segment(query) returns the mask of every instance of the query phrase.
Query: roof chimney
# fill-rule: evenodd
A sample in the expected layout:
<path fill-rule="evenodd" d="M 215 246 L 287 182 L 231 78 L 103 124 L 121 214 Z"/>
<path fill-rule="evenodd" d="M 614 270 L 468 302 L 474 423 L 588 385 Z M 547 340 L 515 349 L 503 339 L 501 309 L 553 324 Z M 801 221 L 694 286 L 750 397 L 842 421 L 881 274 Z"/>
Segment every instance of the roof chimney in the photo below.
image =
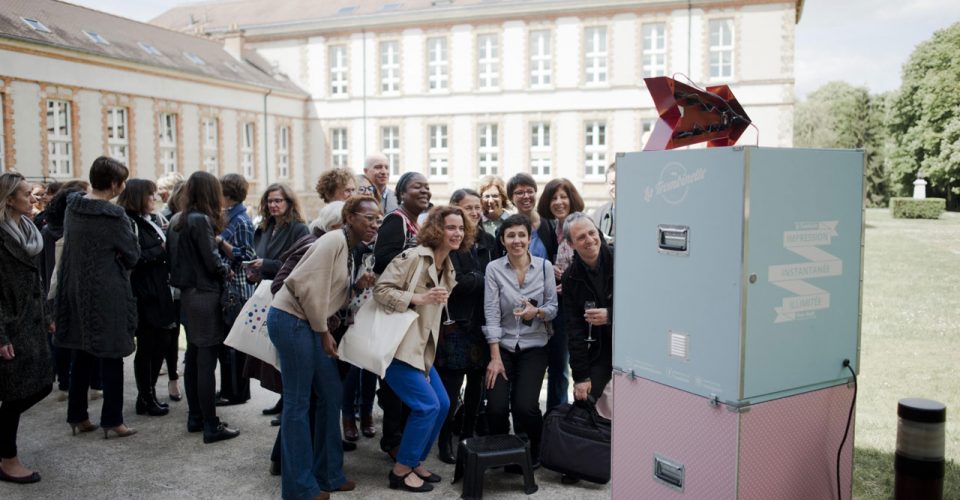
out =
<path fill-rule="evenodd" d="M 223 36 L 224 49 L 233 57 L 239 61 L 243 61 L 242 51 L 243 52 L 245 38 L 243 30 L 238 29 L 238 25 L 234 23 L 230 25 L 228 31 Z"/>

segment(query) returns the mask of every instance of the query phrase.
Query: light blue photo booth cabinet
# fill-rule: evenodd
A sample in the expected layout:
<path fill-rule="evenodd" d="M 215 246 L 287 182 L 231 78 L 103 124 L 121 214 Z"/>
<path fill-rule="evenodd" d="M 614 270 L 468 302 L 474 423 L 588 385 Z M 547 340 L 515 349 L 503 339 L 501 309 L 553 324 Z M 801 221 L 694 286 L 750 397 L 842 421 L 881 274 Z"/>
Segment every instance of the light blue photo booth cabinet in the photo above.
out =
<path fill-rule="evenodd" d="M 858 368 L 862 273 L 864 152 L 860 151 L 733 147 L 627 153 L 617 158 L 614 366 L 617 371 L 673 387 L 735 408 L 847 383 L 849 374 L 843 366 L 844 358 Z"/>

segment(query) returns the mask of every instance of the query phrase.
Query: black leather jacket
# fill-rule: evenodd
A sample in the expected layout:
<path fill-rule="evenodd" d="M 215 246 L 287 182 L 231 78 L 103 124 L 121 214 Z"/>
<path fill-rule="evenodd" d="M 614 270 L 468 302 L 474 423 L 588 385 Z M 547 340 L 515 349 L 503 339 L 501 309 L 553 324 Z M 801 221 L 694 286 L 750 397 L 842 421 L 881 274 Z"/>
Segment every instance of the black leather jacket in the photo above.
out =
<path fill-rule="evenodd" d="M 170 284 L 181 289 L 195 288 L 201 291 L 210 291 L 219 292 L 229 269 L 219 256 L 213 228 L 207 216 L 199 212 L 194 211 L 185 214 L 181 212 L 174 216 L 169 225 L 167 246 L 169 250 L 171 273 Z M 183 227 L 179 227 L 180 217 L 188 217 Z"/>

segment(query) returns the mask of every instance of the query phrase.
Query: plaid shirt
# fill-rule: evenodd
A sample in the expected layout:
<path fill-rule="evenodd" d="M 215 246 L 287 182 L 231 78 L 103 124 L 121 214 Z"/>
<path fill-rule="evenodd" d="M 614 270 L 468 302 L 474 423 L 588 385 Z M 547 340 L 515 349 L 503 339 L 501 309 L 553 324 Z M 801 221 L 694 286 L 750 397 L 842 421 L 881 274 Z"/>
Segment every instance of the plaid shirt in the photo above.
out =
<path fill-rule="evenodd" d="M 221 257 L 234 273 L 234 277 L 231 283 L 240 292 L 244 299 L 251 297 L 255 291 L 256 285 L 247 282 L 242 266 L 242 262 L 256 259 L 256 253 L 254 249 L 254 226 L 246 211 L 246 207 L 241 203 L 237 203 L 228 210 L 229 223 L 220 236 L 233 247 L 232 255 L 226 255 L 221 251 Z"/>

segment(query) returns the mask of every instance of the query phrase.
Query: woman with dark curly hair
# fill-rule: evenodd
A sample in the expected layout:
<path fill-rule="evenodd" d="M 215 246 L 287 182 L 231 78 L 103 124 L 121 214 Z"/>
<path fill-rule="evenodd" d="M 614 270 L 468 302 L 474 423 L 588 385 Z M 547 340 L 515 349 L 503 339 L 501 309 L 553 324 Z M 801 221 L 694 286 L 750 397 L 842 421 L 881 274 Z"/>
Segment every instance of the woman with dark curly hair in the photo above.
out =
<path fill-rule="evenodd" d="M 349 169 L 340 168 L 327 171 L 320 176 L 315 187 L 316 191 L 324 203 L 330 203 L 334 201 L 344 201 L 355 194 L 357 188 L 353 173 Z"/>
<path fill-rule="evenodd" d="M 405 311 L 412 306 L 418 314 L 418 318 L 407 331 L 386 371 L 384 380 L 410 410 L 396 457 L 396 461 L 388 477 L 390 488 L 416 492 L 426 492 L 434 489 L 430 483 L 440 482 L 441 478 L 424 467 L 423 462 L 428 456 L 446 418 L 450 402 L 440 377 L 433 365 L 439 338 L 439 329 L 443 307 L 456 284 L 455 271 L 448 255 L 472 247 L 475 228 L 467 222 L 462 210 L 455 206 L 441 206 L 431 209 L 418 235 L 419 246 L 403 252 L 390 262 L 374 288 L 374 299 L 389 312 Z M 413 293 L 408 292 L 412 285 Z"/>

